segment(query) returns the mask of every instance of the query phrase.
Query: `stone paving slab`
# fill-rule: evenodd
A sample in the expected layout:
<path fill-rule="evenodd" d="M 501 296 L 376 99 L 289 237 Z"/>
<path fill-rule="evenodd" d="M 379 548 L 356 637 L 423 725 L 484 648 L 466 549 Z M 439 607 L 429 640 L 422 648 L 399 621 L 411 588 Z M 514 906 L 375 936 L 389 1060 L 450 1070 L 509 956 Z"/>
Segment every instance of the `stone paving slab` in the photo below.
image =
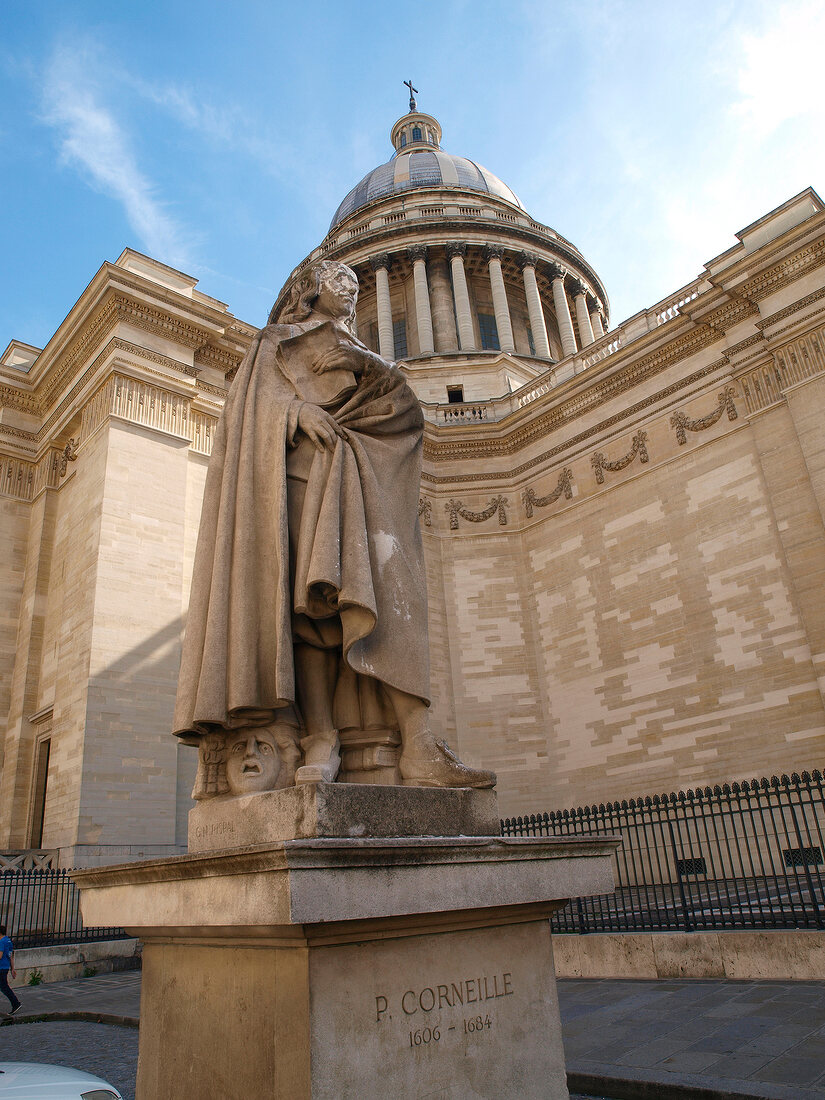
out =
<path fill-rule="evenodd" d="M 14 1022 L 21 1022 L 27 1018 L 55 1012 L 85 1012 L 131 1018 L 136 1024 L 139 1017 L 141 971 L 130 970 L 122 972 L 19 988 L 15 991 L 21 1002 L 20 1012 L 13 1018 Z M 7 1003 L 4 998 L 0 998 L 0 1009 L 5 1010 Z"/>
<path fill-rule="evenodd" d="M 778 1100 L 824 1100 L 825 1088 L 825 982 L 642 981 L 564 979 L 558 983 L 567 1067 L 584 1080 L 614 1081 L 610 1095 L 642 1096 L 632 1089 L 644 1080 L 664 1090 L 668 1086 L 715 1091 L 716 1096 L 769 1097 Z"/>

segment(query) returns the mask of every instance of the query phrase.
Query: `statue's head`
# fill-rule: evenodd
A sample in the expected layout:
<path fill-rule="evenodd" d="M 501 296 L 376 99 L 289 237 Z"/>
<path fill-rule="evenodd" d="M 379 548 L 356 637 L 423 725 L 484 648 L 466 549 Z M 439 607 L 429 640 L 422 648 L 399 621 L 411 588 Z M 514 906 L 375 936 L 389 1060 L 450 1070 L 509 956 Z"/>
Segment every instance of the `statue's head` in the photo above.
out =
<path fill-rule="evenodd" d="M 269 323 L 289 324 L 302 322 L 310 317 L 320 299 L 325 300 L 331 297 L 339 298 L 341 310 L 346 311 L 337 318 L 349 329 L 353 329 L 358 286 L 358 280 L 354 271 L 342 262 L 331 260 L 322 260 L 312 264 L 297 277 L 290 290 L 286 300 L 276 317 L 274 306 L 269 318 Z"/>
<path fill-rule="evenodd" d="M 235 795 L 255 793 L 274 789 L 279 775 L 281 763 L 275 736 L 271 728 L 248 728 L 227 737 L 225 770 L 226 780 L 230 792 Z"/>

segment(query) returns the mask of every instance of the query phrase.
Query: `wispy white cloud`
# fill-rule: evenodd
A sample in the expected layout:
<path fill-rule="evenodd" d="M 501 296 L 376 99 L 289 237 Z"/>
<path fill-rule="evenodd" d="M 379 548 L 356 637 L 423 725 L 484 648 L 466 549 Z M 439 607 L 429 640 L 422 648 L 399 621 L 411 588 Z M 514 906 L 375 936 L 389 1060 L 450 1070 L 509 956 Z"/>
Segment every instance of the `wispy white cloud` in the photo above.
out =
<path fill-rule="evenodd" d="M 121 204 L 129 223 L 147 252 L 162 260 L 184 267 L 191 263 L 184 230 L 170 214 L 157 193 L 157 189 L 141 170 L 126 130 L 117 118 L 94 79 L 97 58 L 94 49 L 88 44 L 73 42 L 56 47 L 45 69 L 43 91 L 43 120 L 53 127 L 58 137 L 61 159 L 67 164 L 82 171 L 94 186 Z"/>
<path fill-rule="evenodd" d="M 821 121 L 825 115 L 825 105 L 821 92 L 822 45 L 825 40 L 825 9 L 820 0 L 792 0 L 777 6 L 770 19 L 759 31 L 744 33 L 741 44 L 741 57 L 736 77 L 740 97 L 733 107 L 733 114 L 754 131 L 765 134 L 775 131 L 784 123 L 805 116 Z"/>
<path fill-rule="evenodd" d="M 762 0 L 718 5 L 704 13 L 701 31 L 687 8 L 660 21 L 653 5 L 593 0 L 586 17 L 577 17 L 569 32 L 601 36 L 611 49 L 584 56 L 598 62 L 582 81 L 582 95 L 563 112 L 547 112 L 552 138 L 535 156 L 532 190 L 556 195 L 558 208 L 573 215 L 571 233 L 605 279 L 614 306 L 613 321 L 651 305 L 701 273 L 703 264 L 735 243 L 734 233 L 808 185 L 825 185 L 825 148 L 819 139 L 825 120 L 825 105 L 818 85 L 825 28 L 825 10 L 820 0 Z M 533 41 L 551 58 L 556 29 L 546 7 L 540 9 Z M 582 137 L 580 153 L 563 164 L 556 159 L 554 145 L 568 149 Z"/>

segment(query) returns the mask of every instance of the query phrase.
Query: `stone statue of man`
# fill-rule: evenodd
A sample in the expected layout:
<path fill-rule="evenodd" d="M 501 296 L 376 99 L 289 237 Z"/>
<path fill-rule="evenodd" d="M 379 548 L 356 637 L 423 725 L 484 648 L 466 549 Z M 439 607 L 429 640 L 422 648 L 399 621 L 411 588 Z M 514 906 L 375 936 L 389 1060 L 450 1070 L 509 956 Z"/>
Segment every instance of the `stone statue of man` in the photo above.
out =
<path fill-rule="evenodd" d="M 283 308 L 256 337 L 235 377 L 217 430 L 206 483 L 173 730 L 188 743 L 201 744 L 201 765 L 195 798 L 230 791 L 225 763 L 230 746 L 263 744 L 254 729 L 267 726 L 266 745 L 279 747 L 281 766 L 261 768 L 279 786 L 335 780 L 341 762 L 336 713 L 353 706 L 359 691 L 380 695 L 382 704 L 393 712 L 402 738 L 398 768 L 404 785 L 492 788 L 496 776 L 464 765 L 430 730 L 426 591 L 418 510 L 423 424 L 421 407 L 398 369 L 362 344 L 353 332 L 358 283 L 354 272 L 342 263 L 321 260 L 299 275 Z M 246 775 L 238 767 L 235 785 L 263 783 L 251 762 Z"/>

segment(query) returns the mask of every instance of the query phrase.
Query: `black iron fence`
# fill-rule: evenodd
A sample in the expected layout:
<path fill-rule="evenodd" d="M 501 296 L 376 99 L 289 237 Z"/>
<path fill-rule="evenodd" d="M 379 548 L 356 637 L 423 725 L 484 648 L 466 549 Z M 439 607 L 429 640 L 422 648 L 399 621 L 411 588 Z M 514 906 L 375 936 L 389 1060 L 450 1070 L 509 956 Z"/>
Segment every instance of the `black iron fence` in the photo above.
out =
<path fill-rule="evenodd" d="M 551 927 L 558 932 L 742 930 L 746 929 L 825 928 L 825 842 L 825 790 L 821 771 L 775 777 L 503 820 L 503 836 L 619 836 L 623 844 L 614 857 L 616 891 L 612 894 L 575 899 L 554 915 Z"/>
<path fill-rule="evenodd" d="M 67 869 L 43 869 L 7 870 L 0 872 L 0 923 L 6 926 L 16 948 L 21 948 L 125 938 L 124 929 L 83 927 L 79 906 L 79 893 Z"/>

